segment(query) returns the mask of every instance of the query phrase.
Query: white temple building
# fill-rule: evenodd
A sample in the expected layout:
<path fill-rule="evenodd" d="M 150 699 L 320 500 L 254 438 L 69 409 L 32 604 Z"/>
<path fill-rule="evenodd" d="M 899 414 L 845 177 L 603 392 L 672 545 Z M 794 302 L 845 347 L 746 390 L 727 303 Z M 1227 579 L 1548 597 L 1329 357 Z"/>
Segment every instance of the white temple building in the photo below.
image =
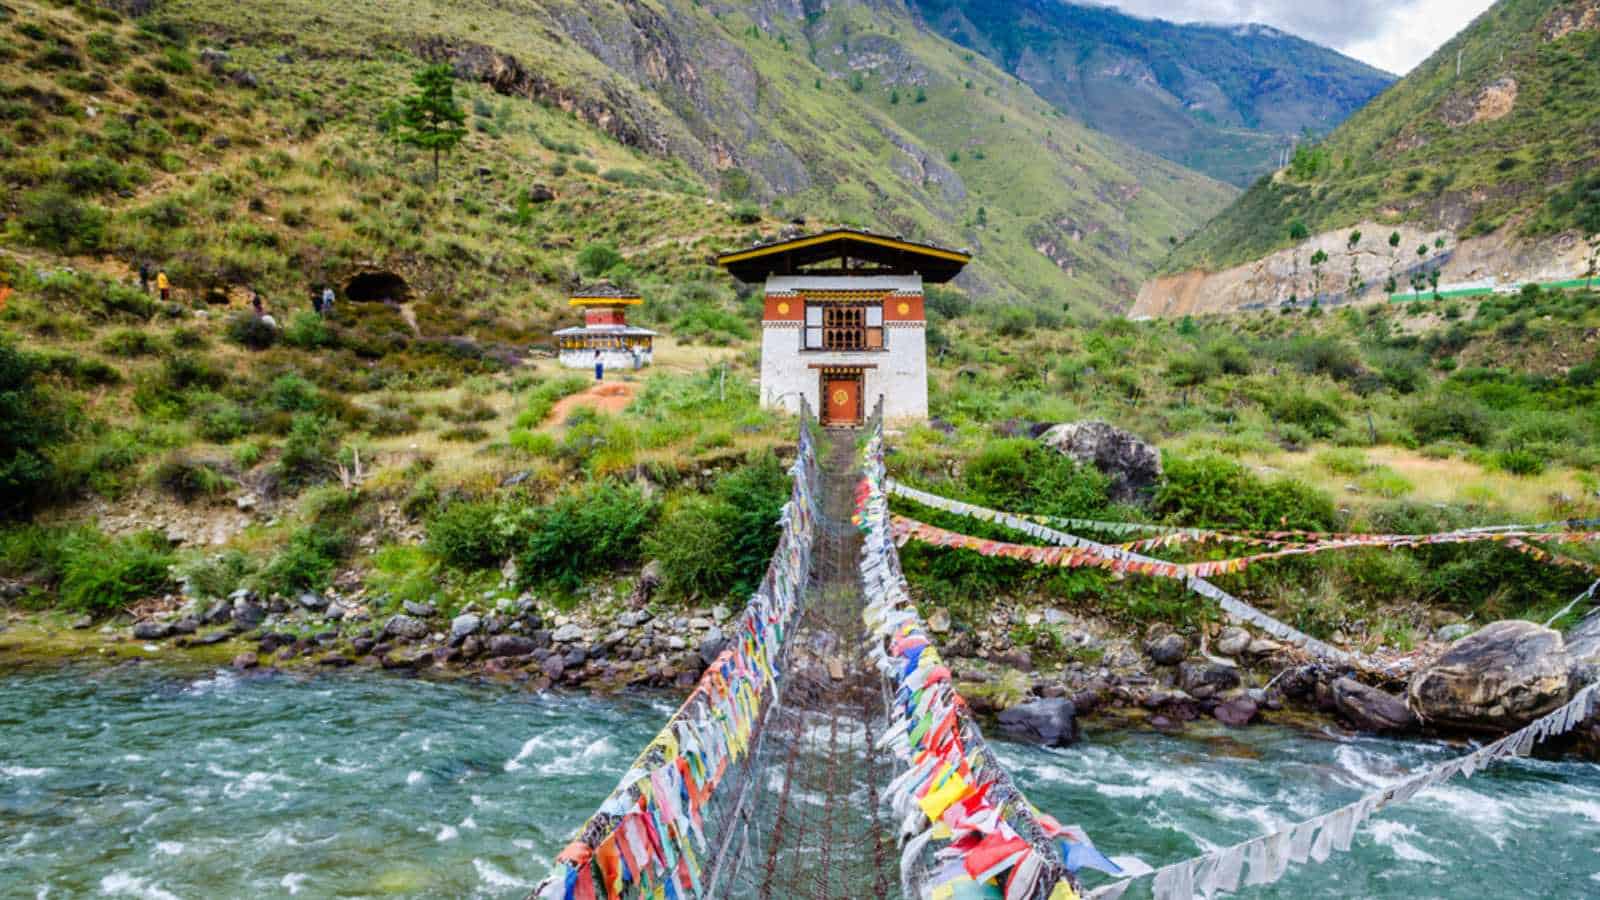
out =
<path fill-rule="evenodd" d="M 827 426 L 859 426 L 881 398 L 886 421 L 927 419 L 928 393 L 924 283 L 948 283 L 970 260 L 969 254 L 854 230 L 840 229 L 723 254 L 717 261 L 744 283 L 765 283 L 760 390 L 762 406 L 798 411 L 803 396 Z"/>

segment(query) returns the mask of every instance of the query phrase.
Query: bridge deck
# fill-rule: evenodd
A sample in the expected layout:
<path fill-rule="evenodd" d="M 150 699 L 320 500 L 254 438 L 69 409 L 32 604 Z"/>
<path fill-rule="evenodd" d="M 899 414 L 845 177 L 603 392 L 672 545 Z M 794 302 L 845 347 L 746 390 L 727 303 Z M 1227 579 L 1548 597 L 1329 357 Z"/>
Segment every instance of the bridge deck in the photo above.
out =
<path fill-rule="evenodd" d="M 862 538 L 851 523 L 853 488 L 858 478 L 854 432 L 842 431 L 829 433 L 831 448 L 822 465 L 822 513 L 805 609 L 788 643 L 781 705 L 771 714 L 751 770 L 750 797 L 731 837 L 733 851 L 718 858 L 717 896 L 830 900 L 890 897 L 899 894 L 898 857 L 891 824 L 883 818 L 877 791 L 892 778 L 891 758 L 871 748 L 884 723 L 883 685 L 862 652 L 864 598 L 858 570 Z"/>

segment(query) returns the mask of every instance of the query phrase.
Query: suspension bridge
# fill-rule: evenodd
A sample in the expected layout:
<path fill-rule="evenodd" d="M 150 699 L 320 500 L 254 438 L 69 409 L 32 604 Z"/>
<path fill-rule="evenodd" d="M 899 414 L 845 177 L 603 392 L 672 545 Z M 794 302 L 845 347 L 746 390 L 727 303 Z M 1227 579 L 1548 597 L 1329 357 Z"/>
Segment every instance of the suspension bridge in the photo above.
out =
<path fill-rule="evenodd" d="M 1032 555 L 1070 551 L 1089 563 L 1161 576 L 1160 560 L 894 484 L 885 475 L 881 405 L 862 430 L 821 431 L 802 409 L 790 499 L 782 511 L 780 539 L 765 578 L 733 630 L 736 640 L 709 666 L 697 686 L 568 844 L 530 900 L 582 900 L 632 898 L 884 898 L 1038 900 L 1115 899 L 1137 883 L 1161 900 L 1214 895 L 1278 880 L 1292 866 L 1325 859 L 1348 848 L 1361 821 L 1435 784 L 1475 771 L 1577 726 L 1594 713 L 1599 683 L 1582 688 L 1564 705 L 1511 735 L 1302 823 L 1158 869 L 1117 865 L 1100 853 L 1085 833 L 1034 807 L 1011 779 L 957 692 L 901 575 L 896 541 L 908 539 L 908 528 L 888 512 L 889 494 L 999 522 L 1054 546 L 1020 551 Z M 1316 641 L 1185 571 L 1175 575 L 1230 616 L 1295 643 L 1309 654 L 1352 669 L 1381 667 Z M 1087 892 L 1077 877 L 1089 868 L 1104 873 L 1101 886 Z"/>

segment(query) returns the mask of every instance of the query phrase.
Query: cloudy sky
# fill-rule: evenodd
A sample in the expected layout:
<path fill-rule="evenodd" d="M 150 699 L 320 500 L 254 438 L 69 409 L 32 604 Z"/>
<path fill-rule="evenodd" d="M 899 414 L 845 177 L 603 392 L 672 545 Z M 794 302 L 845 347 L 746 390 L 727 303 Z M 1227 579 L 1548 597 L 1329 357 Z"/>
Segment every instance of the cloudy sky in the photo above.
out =
<path fill-rule="evenodd" d="M 1330 47 L 1382 69 L 1398 74 L 1406 73 L 1492 4 L 1492 0 L 1099 0 L 1134 14 L 1180 22 L 1261 22 Z"/>

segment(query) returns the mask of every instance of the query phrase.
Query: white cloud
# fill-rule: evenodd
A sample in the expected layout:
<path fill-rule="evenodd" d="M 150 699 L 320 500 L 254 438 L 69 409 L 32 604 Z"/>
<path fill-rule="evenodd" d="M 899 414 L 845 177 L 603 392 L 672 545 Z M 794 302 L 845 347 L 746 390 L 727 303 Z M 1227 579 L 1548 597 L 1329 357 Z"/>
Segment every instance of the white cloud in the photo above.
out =
<path fill-rule="evenodd" d="M 1405 74 L 1492 4 L 1492 0 L 1317 0 L 1100 0 L 1133 14 L 1180 22 L 1263 23 L 1335 49 L 1389 72 Z"/>

